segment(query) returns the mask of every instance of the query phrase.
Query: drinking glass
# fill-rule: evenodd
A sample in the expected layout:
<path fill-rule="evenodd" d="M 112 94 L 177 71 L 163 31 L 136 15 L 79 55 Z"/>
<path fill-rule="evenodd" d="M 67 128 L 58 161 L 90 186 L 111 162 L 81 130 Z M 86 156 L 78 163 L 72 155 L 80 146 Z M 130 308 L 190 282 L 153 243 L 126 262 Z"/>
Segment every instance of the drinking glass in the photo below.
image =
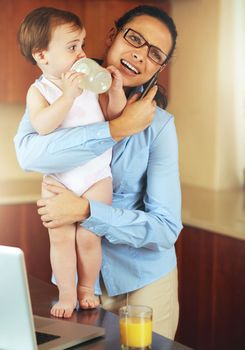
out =
<path fill-rule="evenodd" d="M 152 339 L 152 308 L 147 306 L 139 305 L 126 305 L 119 309 L 120 330 L 121 350 L 146 350 L 151 349 Z"/>

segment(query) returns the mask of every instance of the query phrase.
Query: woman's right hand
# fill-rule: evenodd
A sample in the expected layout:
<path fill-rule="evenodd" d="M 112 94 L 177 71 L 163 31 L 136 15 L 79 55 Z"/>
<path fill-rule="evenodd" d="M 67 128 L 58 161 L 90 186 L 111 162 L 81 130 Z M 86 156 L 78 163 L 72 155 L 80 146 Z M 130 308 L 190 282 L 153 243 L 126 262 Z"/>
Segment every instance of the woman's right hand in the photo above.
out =
<path fill-rule="evenodd" d="M 43 182 L 43 188 L 47 190 L 52 195 L 48 198 L 44 198 L 37 201 L 38 213 L 41 217 L 43 224 L 46 228 L 55 228 L 66 225 L 71 224 L 82 221 L 89 217 L 90 213 L 90 208 L 89 201 L 83 197 L 79 197 L 69 190 L 62 185 L 57 185 L 57 182 L 50 177 L 46 176 Z"/>
<path fill-rule="evenodd" d="M 154 100 L 155 95 L 157 91 L 157 86 L 154 86 L 143 99 L 137 101 L 138 93 L 131 98 L 130 98 L 127 105 L 120 116 L 113 120 L 109 121 L 111 136 L 115 141 L 119 141 L 124 138 L 140 132 L 147 128 L 151 123 L 153 119 L 156 109 L 156 103 Z"/>

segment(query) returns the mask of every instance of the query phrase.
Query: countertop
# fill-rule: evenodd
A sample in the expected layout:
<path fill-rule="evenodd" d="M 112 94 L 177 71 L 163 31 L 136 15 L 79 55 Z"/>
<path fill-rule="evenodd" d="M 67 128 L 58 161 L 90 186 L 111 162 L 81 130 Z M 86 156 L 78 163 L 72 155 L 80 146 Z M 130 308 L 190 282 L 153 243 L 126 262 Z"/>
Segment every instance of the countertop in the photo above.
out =
<path fill-rule="evenodd" d="M 217 191 L 209 190 L 201 188 L 184 185 L 182 185 L 182 192 L 183 202 L 182 217 L 184 225 L 195 227 L 231 237 L 244 240 L 245 238 L 245 191 L 241 189 Z M 35 203 L 40 198 L 41 178 L 36 178 L 38 179 L 2 181 L 0 183 L 0 205 L 7 205 L 29 203 Z"/>
<path fill-rule="evenodd" d="M 96 308 L 92 310 L 82 310 L 80 309 L 73 313 L 72 317 L 65 322 L 73 322 L 102 327 L 105 328 L 105 336 L 82 344 L 75 347 L 75 349 L 88 350 L 115 350 L 120 349 L 119 323 L 118 316 L 101 308 Z M 29 281 L 32 305 L 34 314 L 45 317 L 50 317 L 50 308 L 57 300 L 57 288 L 33 277 L 29 276 Z M 153 340 L 152 349 L 157 350 L 191 350 L 191 348 L 166 338 L 155 333 L 153 333 Z"/>

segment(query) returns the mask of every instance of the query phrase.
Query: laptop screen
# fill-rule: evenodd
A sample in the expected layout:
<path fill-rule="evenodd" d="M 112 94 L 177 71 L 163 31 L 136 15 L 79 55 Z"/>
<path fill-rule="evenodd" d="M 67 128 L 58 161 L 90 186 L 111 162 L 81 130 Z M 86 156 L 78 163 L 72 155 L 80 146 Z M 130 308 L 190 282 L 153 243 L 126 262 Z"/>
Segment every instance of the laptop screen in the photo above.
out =
<path fill-rule="evenodd" d="M 103 328 L 90 325 L 86 325 L 78 323 L 53 318 L 34 316 L 36 332 L 35 332 L 26 271 L 23 251 L 20 248 L 3 246 L 0 245 L 0 349 L 22 350 L 49 349 L 64 349 L 104 335 L 105 332 Z"/>
<path fill-rule="evenodd" d="M 36 349 L 36 342 L 34 334 L 34 328 L 32 312 L 29 293 L 27 286 L 27 279 L 24 260 L 24 255 L 21 249 L 13 247 L 0 246 L 0 328 L 1 332 L 0 341 L 0 349 L 20 349 L 20 344 L 23 349 Z"/>

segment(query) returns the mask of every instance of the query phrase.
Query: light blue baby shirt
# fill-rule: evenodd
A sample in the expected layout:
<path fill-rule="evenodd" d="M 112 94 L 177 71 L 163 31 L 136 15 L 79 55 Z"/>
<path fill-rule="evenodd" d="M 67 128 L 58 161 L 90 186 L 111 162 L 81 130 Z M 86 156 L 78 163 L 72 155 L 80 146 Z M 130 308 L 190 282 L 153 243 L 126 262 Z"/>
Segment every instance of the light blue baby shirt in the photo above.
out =
<path fill-rule="evenodd" d="M 140 288 L 164 276 L 176 266 L 175 242 L 182 228 L 181 219 L 181 196 L 178 165 L 178 148 L 173 116 L 158 107 L 152 124 L 147 129 L 135 135 L 128 137 L 117 143 L 111 137 L 108 122 L 104 122 L 67 129 L 59 129 L 48 135 L 42 136 L 38 135 L 31 126 L 27 111 L 24 115 L 14 140 L 18 160 L 22 168 L 28 171 L 37 171 L 43 173 L 62 172 L 82 164 L 102 153 L 109 148 L 113 146 L 113 156 L 111 165 L 113 178 L 113 202 L 111 206 L 94 201 L 90 201 L 91 216 L 81 224 L 102 238 L 103 256 L 101 271 L 105 286 L 110 296 L 121 294 Z M 96 292 L 101 293 L 98 284 Z"/>

